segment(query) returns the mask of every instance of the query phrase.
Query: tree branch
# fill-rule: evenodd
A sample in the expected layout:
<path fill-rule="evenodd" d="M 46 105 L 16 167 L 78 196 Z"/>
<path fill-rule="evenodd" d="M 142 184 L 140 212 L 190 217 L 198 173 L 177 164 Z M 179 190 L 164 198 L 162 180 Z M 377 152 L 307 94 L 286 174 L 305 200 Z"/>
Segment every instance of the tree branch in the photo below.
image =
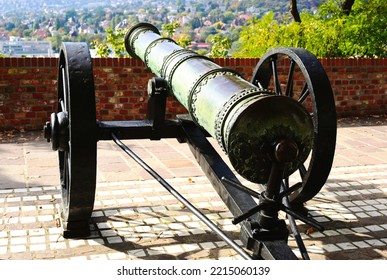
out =
<path fill-rule="evenodd" d="M 344 13 L 344 14 L 348 16 L 351 12 L 353 4 L 354 4 L 355 0 L 345 0 L 343 4 L 342 5 L 342 9 Z"/>

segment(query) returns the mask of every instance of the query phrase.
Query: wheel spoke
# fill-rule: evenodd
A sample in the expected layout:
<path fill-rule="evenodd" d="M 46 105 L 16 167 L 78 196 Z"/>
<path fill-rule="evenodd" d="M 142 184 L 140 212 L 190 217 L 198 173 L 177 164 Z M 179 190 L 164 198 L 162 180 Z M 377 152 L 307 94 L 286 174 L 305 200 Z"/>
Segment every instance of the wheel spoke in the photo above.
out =
<path fill-rule="evenodd" d="M 64 107 L 67 108 L 68 108 L 68 90 L 67 86 L 68 84 L 66 72 L 64 65 L 61 69 L 62 77 L 63 96 L 64 98 Z"/>
<path fill-rule="evenodd" d="M 298 101 L 299 103 L 303 103 L 306 100 L 310 93 L 309 88 L 306 82 L 305 82 L 304 86 Z"/>
<path fill-rule="evenodd" d="M 64 182 L 63 187 L 66 191 L 66 193 L 67 195 L 67 191 L 70 179 L 69 181 L 69 178 L 70 174 L 69 169 L 70 161 L 69 163 L 68 157 L 65 152 L 64 158 L 65 158 L 64 164 L 63 175 L 64 179 L 63 177 Z"/>
<path fill-rule="evenodd" d="M 67 111 L 64 103 L 64 100 L 62 98 L 59 100 L 60 108 L 61 106 L 61 111 L 66 113 L 67 115 Z"/>
<path fill-rule="evenodd" d="M 286 177 L 283 181 L 285 188 L 286 189 L 290 188 L 289 187 L 289 177 Z"/>
<path fill-rule="evenodd" d="M 271 59 L 272 72 L 274 85 L 274 90 L 278 95 L 282 95 L 281 87 L 280 84 L 278 76 L 277 65 L 277 56 L 273 56 Z"/>
<path fill-rule="evenodd" d="M 307 170 L 304 164 L 302 164 L 299 169 L 299 172 L 302 179 L 303 179 L 307 172 Z"/>
<path fill-rule="evenodd" d="M 295 66 L 296 65 L 294 60 L 290 58 L 290 65 L 289 70 L 288 77 L 285 94 L 286 96 L 293 97 L 293 78 L 294 74 Z"/>

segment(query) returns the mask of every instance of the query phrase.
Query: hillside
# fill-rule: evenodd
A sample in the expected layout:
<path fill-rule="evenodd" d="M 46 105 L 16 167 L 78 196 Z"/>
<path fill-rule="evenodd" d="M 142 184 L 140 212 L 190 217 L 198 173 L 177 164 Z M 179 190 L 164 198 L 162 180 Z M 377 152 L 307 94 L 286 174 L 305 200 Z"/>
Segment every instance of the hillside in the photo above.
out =
<path fill-rule="evenodd" d="M 124 28 L 142 21 L 149 22 L 161 28 L 164 24 L 177 21 L 181 25 L 176 34 L 185 34 L 192 40 L 198 42 L 204 42 L 209 35 L 219 32 L 228 34 L 234 43 L 238 38 L 238 27 L 246 25 L 248 20 L 255 17 L 259 18 L 272 10 L 279 20 L 290 19 L 289 6 L 289 0 L 166 0 L 130 0 L 126 1 L 118 0 L 76 0 L 72 1 L 62 0 L 0 0 L 0 40 L 47 40 L 52 42 L 53 47 L 56 52 L 62 41 L 84 41 L 89 43 L 95 40 L 103 40 L 106 35 L 106 30 L 110 29 Z M 298 7 L 300 11 L 305 9 L 313 12 L 322 0 L 298 0 Z"/>
<path fill-rule="evenodd" d="M 241 1 L 235 0 L 214 0 L 210 1 L 200 0 L 146 0 L 142 1 L 134 0 L 123 1 L 115 0 L 76 0 L 72 1 L 62 0 L 36 0 L 32 1 L 28 0 L 0 0 L 0 14 L 1 16 L 13 14 L 17 12 L 20 13 L 33 11 L 37 13 L 52 11 L 57 11 L 69 9 L 93 9 L 99 7 L 124 8 L 133 8 L 140 9 L 141 7 L 154 6 L 162 4 L 170 7 L 173 6 L 198 6 L 203 5 L 214 6 L 218 5 L 224 7 L 239 7 L 240 10 L 248 9 L 251 11 L 265 12 L 269 11 L 273 11 L 281 13 L 286 13 L 289 9 L 289 0 L 245 0 Z M 298 0 L 298 6 L 300 10 L 314 10 L 322 0 Z"/>

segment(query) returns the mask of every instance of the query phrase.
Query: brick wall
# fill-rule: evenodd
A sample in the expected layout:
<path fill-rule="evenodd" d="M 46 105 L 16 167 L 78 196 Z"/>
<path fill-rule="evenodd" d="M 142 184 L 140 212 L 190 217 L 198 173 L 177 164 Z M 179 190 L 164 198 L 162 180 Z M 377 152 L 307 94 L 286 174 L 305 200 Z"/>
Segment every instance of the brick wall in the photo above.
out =
<path fill-rule="evenodd" d="M 43 125 L 49 118 L 51 112 L 56 111 L 57 59 L 53 58 L 0 58 L 0 130 L 9 129 L 19 129 L 34 130 L 41 129 Z M 141 61 L 133 59 L 111 59 L 97 58 L 93 60 L 95 81 L 97 119 L 102 120 L 121 120 L 144 119 L 146 113 L 147 99 L 146 89 L 148 80 L 153 76 Z M 347 116 L 377 114 L 386 112 L 387 101 L 386 94 L 387 59 L 332 59 L 328 58 L 321 61 L 329 76 L 335 95 L 337 112 L 339 116 Z M 215 62 L 222 66 L 234 69 L 249 80 L 259 59 L 215 59 Z M 175 114 L 186 112 L 175 99 L 169 98 L 167 105 L 167 118 L 173 118 Z"/>
<path fill-rule="evenodd" d="M 57 72 L 57 59 L 53 58 L 27 58 L 23 59 L 17 58 L 0 58 L 0 129 L 19 129 L 23 128 L 29 130 L 41 129 L 42 125 L 49 119 L 50 112 L 55 111 L 56 102 L 55 100 Z"/>
<path fill-rule="evenodd" d="M 362 59 L 337 59 L 328 58 L 320 60 L 328 74 L 335 95 L 336 109 L 339 116 L 346 116 L 363 115 L 387 113 L 387 58 L 373 59 L 368 58 Z"/>

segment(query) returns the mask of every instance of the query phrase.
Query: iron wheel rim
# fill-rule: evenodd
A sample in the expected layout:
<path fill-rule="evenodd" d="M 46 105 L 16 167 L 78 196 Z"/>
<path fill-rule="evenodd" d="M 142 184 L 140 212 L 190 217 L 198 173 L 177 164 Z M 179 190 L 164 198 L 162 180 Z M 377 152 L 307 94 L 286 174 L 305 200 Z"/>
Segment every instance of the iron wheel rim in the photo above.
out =
<path fill-rule="evenodd" d="M 303 203 L 311 199 L 321 190 L 327 179 L 332 166 L 335 151 L 337 126 L 335 104 L 333 92 L 327 75 L 323 67 L 317 58 L 312 54 L 304 49 L 296 48 L 275 48 L 267 53 L 261 58 L 254 71 L 251 81 L 253 84 L 263 88 L 268 88 L 271 82 L 275 93 L 279 95 L 285 95 L 295 99 L 293 90 L 294 84 L 294 73 L 297 66 L 305 79 L 303 89 L 298 96 L 298 102 L 305 107 L 303 103 L 310 97 L 312 104 L 311 116 L 313 121 L 314 131 L 314 139 L 308 167 L 302 165 L 299 169 L 300 176 L 302 181 L 302 187 L 297 190 L 289 197 L 292 204 L 296 204 Z M 289 59 L 289 66 L 287 78 L 284 92 L 282 89 L 280 78 L 277 71 L 277 63 L 279 58 Z M 286 177 L 284 181 L 290 179 Z"/>
<path fill-rule="evenodd" d="M 62 213 L 63 219 L 67 222 L 85 221 L 89 219 L 93 210 L 96 185 L 97 130 L 96 123 L 95 97 L 92 62 L 87 44 L 83 43 L 63 43 L 60 54 L 59 62 L 58 85 L 58 111 L 64 111 L 67 115 L 69 121 L 68 132 L 68 144 L 67 149 L 59 152 L 59 166 L 62 196 Z M 64 108 L 60 105 L 61 101 L 63 101 Z"/>

